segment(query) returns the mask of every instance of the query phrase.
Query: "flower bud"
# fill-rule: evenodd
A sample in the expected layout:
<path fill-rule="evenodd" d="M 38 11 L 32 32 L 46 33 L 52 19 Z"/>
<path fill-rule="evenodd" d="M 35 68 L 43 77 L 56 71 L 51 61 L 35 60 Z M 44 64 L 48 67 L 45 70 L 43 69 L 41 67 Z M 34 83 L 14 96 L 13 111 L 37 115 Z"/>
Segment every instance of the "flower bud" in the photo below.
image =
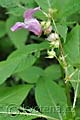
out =
<path fill-rule="evenodd" d="M 49 19 L 46 23 L 46 26 L 44 27 L 48 28 L 50 26 L 51 22 Z"/>
<path fill-rule="evenodd" d="M 51 33 L 52 29 L 51 22 L 50 20 L 46 21 L 42 21 L 41 24 L 44 34 L 47 35 L 50 33 Z"/>
<path fill-rule="evenodd" d="M 51 46 L 53 46 L 55 48 L 59 48 L 59 37 L 57 33 L 52 33 L 48 36 L 47 40 L 50 41 Z"/>
<path fill-rule="evenodd" d="M 53 46 L 55 48 L 59 48 L 59 40 L 55 40 L 57 41 L 53 41 L 50 43 L 52 47 Z"/>
<path fill-rule="evenodd" d="M 51 8 L 49 8 L 48 11 L 51 15 L 53 13 L 53 9 Z"/>
<path fill-rule="evenodd" d="M 52 30 L 52 26 L 49 26 L 48 28 L 44 30 L 44 34 L 46 35 L 50 34 Z"/>
<path fill-rule="evenodd" d="M 56 33 L 52 33 L 48 36 L 47 40 L 52 42 L 53 41 L 60 39 L 59 38 L 58 34 Z"/>
<path fill-rule="evenodd" d="M 44 27 L 46 23 L 45 21 L 42 21 L 41 24 L 42 27 Z"/>
<path fill-rule="evenodd" d="M 45 58 L 54 58 L 56 55 L 55 51 L 52 49 L 50 52 L 49 50 L 47 51 L 48 57 Z"/>

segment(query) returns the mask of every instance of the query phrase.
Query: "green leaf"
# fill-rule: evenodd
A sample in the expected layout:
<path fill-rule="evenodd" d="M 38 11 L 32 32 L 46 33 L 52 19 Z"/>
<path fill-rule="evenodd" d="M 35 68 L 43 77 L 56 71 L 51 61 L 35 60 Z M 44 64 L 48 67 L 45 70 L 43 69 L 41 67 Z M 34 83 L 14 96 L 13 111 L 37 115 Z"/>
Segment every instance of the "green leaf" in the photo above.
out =
<path fill-rule="evenodd" d="M 15 46 L 17 48 L 22 48 L 20 47 L 24 46 L 26 40 L 28 36 L 28 31 L 24 29 L 21 29 L 14 32 L 11 31 L 11 27 L 17 22 L 20 21 L 15 17 L 10 17 L 7 21 L 6 25 L 7 27 L 7 31 L 10 38 L 12 42 Z"/>
<path fill-rule="evenodd" d="M 30 120 L 37 118 L 39 114 L 40 115 L 41 114 L 37 111 L 31 108 L 30 107 L 31 111 L 30 113 L 26 112 L 27 111 L 29 110 L 25 108 L 23 108 L 19 105 L 11 103 L 5 104 L 6 103 L 2 103 L 1 105 L 0 103 L 0 120 L 5 120 L 3 119 L 10 120 L 27 120 L 25 119 Z M 27 87 L 28 87 L 28 86 L 27 85 Z"/>
<path fill-rule="evenodd" d="M 79 70 L 74 68 L 74 67 L 70 65 L 67 69 L 67 76 L 70 77 L 71 75 L 70 82 L 71 83 L 73 88 L 74 88 L 74 92 L 75 91 L 77 82 L 78 82 L 78 77 L 79 77 L 78 73 L 79 75 Z"/>
<path fill-rule="evenodd" d="M 44 20 L 43 21 L 45 20 L 46 22 L 47 18 L 41 11 L 38 11 L 33 15 L 40 20 Z"/>
<path fill-rule="evenodd" d="M 61 21 L 65 18 L 67 18 L 71 15 L 78 12 L 79 10 L 80 12 L 80 6 L 79 8 L 80 4 L 80 0 L 44 0 L 46 1 L 40 0 L 35 0 L 38 5 L 47 13 L 49 8 L 51 7 L 53 9 L 57 9 L 58 13 L 57 11 L 57 16 L 60 20 Z"/>
<path fill-rule="evenodd" d="M 58 32 L 63 39 L 65 43 L 66 41 L 67 31 L 68 29 L 66 25 L 63 25 L 57 24 L 57 28 Z"/>
<path fill-rule="evenodd" d="M 6 26 L 4 21 L 0 21 L 0 37 L 3 37 L 6 33 Z"/>
<path fill-rule="evenodd" d="M 40 43 L 38 49 L 41 50 L 49 49 L 50 45 L 48 41 L 43 41 L 45 42 Z"/>
<path fill-rule="evenodd" d="M 26 9 L 24 9 L 20 7 L 12 7 L 14 8 L 9 8 L 8 10 L 8 14 L 10 14 L 16 16 L 22 17 L 25 10 Z"/>
<path fill-rule="evenodd" d="M 6 114 L 8 115 L 3 114 L 1 115 L 0 116 L 0 120 L 6 120 L 4 119 L 9 120 L 31 120 L 37 118 L 36 116 L 32 116 L 22 115 L 13 115 L 15 116 L 10 115 Z"/>
<path fill-rule="evenodd" d="M 29 67 L 33 65 L 37 59 L 38 57 L 36 54 L 36 52 L 43 50 L 48 48 L 49 46 L 48 42 L 44 42 L 40 44 L 34 44 L 25 46 L 20 49 L 19 49 L 15 51 L 10 55 L 6 61 L 4 61 L 0 62 L 0 84 L 1 84 L 9 77 L 13 74 L 20 72 Z M 34 55 L 31 54 L 34 53 Z"/>
<path fill-rule="evenodd" d="M 76 118 L 75 116 L 76 120 L 80 119 L 80 98 L 77 98 L 76 106 L 75 108 L 76 114 Z"/>
<path fill-rule="evenodd" d="M 30 90 L 32 87 L 31 85 L 17 85 L 19 86 L 9 87 L 0 87 L 0 104 L 4 104 L 2 105 L 7 104 L 11 105 L 10 104 L 16 105 L 20 105 L 28 94 Z M 13 105 L 13 107 L 14 107 L 14 106 Z"/>
<path fill-rule="evenodd" d="M 67 0 L 66 4 L 64 6 L 64 10 L 61 11 L 61 16 L 59 17 L 65 18 L 63 17 L 68 17 L 73 14 L 78 12 L 80 9 L 79 5 L 80 7 L 80 0 Z"/>
<path fill-rule="evenodd" d="M 61 107 L 60 108 L 64 106 L 64 108 L 67 104 L 66 96 L 63 88 L 62 88 L 58 85 L 50 80 L 49 79 L 41 78 L 38 82 L 36 86 L 35 93 L 36 100 L 38 105 L 39 105 L 41 112 L 49 116 L 58 118 L 62 116 L 60 112 L 58 111 L 56 110 L 58 110 L 57 107 Z"/>
<path fill-rule="evenodd" d="M 41 68 L 34 66 L 31 67 L 26 69 L 20 73 L 18 73 L 18 76 L 22 79 L 28 82 L 29 83 L 36 83 L 40 77 L 41 76 L 43 75 L 43 70 Z"/>
<path fill-rule="evenodd" d="M 3 7 L 9 8 L 10 7 L 16 7 L 14 6 L 18 5 L 18 0 L 10 1 L 12 0 L 0 0 L 0 5 Z"/>
<path fill-rule="evenodd" d="M 45 1 L 41 0 L 35 0 L 38 5 L 39 6 L 45 11 L 47 12 L 50 7 L 50 3 L 52 5 L 53 4 L 53 0 L 43 0 Z"/>
<path fill-rule="evenodd" d="M 20 55 L 16 56 L 16 58 L 12 58 L 6 61 L 2 62 L 0 62 L 0 85 L 2 83 L 9 77 L 13 74 L 15 74 L 15 73 L 23 71 L 25 68 L 29 67 L 35 62 L 36 58 L 35 57 L 30 55 L 30 56 L 25 55 L 24 57 L 24 53 L 22 56 L 18 56 Z"/>
<path fill-rule="evenodd" d="M 54 65 L 49 66 L 45 69 L 44 73 L 45 71 L 45 76 L 51 80 L 55 80 L 59 79 L 62 75 L 61 68 L 59 65 L 54 64 Z"/>
<path fill-rule="evenodd" d="M 19 50 L 17 50 L 11 54 L 9 58 L 5 61 L 0 62 L 0 84 L 4 82 L 9 76 L 10 78 L 10 75 L 15 74 L 13 73 L 19 72 L 23 70 L 28 67 L 29 67 L 35 62 L 36 58 L 34 56 L 30 55 L 27 55 L 30 53 L 26 53 L 28 52 L 23 49 L 24 50 L 23 53 L 21 49 L 21 51 Z"/>
<path fill-rule="evenodd" d="M 5 51 L 6 53 L 9 49 L 10 51 L 13 45 L 11 41 L 8 36 L 3 37 L 5 38 L 2 37 L 0 40 L 0 51 Z"/>
<path fill-rule="evenodd" d="M 9 120 L 31 120 L 37 118 L 33 116 L 32 117 L 23 115 L 14 115 L 16 116 L 8 115 L 1 115 L 0 118 L 0 120 L 6 120 L 4 119 Z"/>
<path fill-rule="evenodd" d="M 66 58 L 69 64 L 74 65 L 72 66 L 79 65 L 80 65 L 80 26 L 78 25 L 76 25 L 68 35 L 67 40 L 65 45 L 64 43 L 64 47 Z"/>
<path fill-rule="evenodd" d="M 18 49 L 11 54 L 8 59 L 12 57 L 12 58 L 17 56 L 18 55 L 22 55 L 20 54 L 24 55 L 22 54 L 27 55 L 28 55 L 36 52 L 44 50 L 49 48 L 49 42 L 45 41 L 39 44 L 31 44 L 26 46 L 26 45 L 22 47 L 19 49 Z"/>
<path fill-rule="evenodd" d="M 48 12 L 49 7 L 50 8 L 59 10 L 58 11 L 58 15 L 59 14 L 63 13 L 61 12 L 64 11 L 65 8 L 66 10 L 65 6 L 69 3 L 70 0 L 44 0 L 46 1 L 40 0 L 35 0 L 38 5 L 46 12 Z M 61 5 L 64 4 L 63 6 Z"/>
<path fill-rule="evenodd" d="M 29 1 L 27 0 L 26 2 L 27 4 L 25 5 L 29 8 L 33 8 L 36 7 L 36 3 L 35 0 L 31 0 Z M 26 0 L 24 0 L 24 1 L 25 1 Z"/>

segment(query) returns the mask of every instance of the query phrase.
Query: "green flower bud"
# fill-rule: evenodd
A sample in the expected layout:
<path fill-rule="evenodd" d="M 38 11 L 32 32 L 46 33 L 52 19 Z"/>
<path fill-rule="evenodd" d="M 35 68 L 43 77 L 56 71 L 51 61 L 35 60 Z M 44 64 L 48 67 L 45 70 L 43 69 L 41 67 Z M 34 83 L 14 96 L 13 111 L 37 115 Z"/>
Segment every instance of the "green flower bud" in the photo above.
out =
<path fill-rule="evenodd" d="M 44 27 L 46 23 L 45 21 L 42 21 L 41 24 L 42 27 Z"/>
<path fill-rule="evenodd" d="M 49 20 L 47 21 L 42 21 L 41 24 L 44 34 L 46 35 L 50 34 L 52 30 L 51 21 Z"/>
<path fill-rule="evenodd" d="M 59 40 L 55 40 L 57 41 L 52 41 L 50 44 L 55 48 L 59 48 Z"/>
<path fill-rule="evenodd" d="M 52 26 L 49 26 L 48 28 L 44 30 L 44 34 L 46 35 L 50 34 L 52 30 Z"/>
<path fill-rule="evenodd" d="M 47 28 L 51 25 L 51 21 L 49 19 L 46 23 L 46 28 Z"/>
<path fill-rule="evenodd" d="M 45 58 L 54 58 L 56 55 L 55 51 L 52 49 L 50 52 L 49 50 L 47 51 L 48 57 Z"/>

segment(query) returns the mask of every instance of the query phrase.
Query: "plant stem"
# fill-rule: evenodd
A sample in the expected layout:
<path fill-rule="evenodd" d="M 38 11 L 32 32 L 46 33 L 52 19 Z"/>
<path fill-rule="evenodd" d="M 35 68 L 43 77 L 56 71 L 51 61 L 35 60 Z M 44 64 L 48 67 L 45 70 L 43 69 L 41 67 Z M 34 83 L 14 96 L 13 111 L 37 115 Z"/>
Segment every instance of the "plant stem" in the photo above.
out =
<path fill-rule="evenodd" d="M 63 68 L 65 72 L 65 78 L 67 78 L 68 69 L 67 71 L 68 67 L 67 62 L 66 61 L 64 52 L 62 44 L 60 39 L 59 37 L 60 50 L 61 57 L 63 58 L 62 63 L 63 61 L 63 65 L 61 65 L 61 63 L 59 59 L 59 57 L 58 59 L 56 55 L 56 57 L 60 64 Z M 68 105 L 71 106 L 70 93 L 70 89 L 69 82 L 68 84 L 66 79 L 65 86 L 66 92 Z M 53 18 L 52 17 L 52 21 L 55 29 L 55 31 L 58 35 L 60 33 L 58 32 L 56 24 Z M 45 14 L 47 17 L 49 16 Z"/>
<path fill-rule="evenodd" d="M 67 78 L 67 74 L 68 70 L 67 71 L 68 66 L 66 61 L 63 48 L 60 38 L 59 37 L 60 49 L 61 57 L 63 57 L 63 61 L 61 62 L 63 62 L 63 66 L 62 66 L 65 72 L 65 78 Z M 70 93 L 70 88 L 69 83 L 64 82 L 66 83 L 65 86 L 66 93 L 67 97 L 67 102 L 69 106 L 71 106 Z M 56 33 L 59 34 L 58 30 L 57 29 L 56 24 L 53 18 L 52 17 L 53 24 L 55 28 Z M 60 64 L 60 61 L 59 62 Z"/>
<path fill-rule="evenodd" d="M 65 82 L 65 87 L 67 98 L 67 100 L 68 106 L 72 106 L 70 96 L 70 86 L 68 81 L 66 84 Z"/>
<path fill-rule="evenodd" d="M 29 113 L 25 112 L 27 113 L 23 112 L 0 112 L 0 114 L 5 114 L 10 115 L 14 114 L 12 115 L 21 115 L 32 116 L 41 117 L 52 120 L 60 120 L 46 115 L 40 114 L 36 113 L 38 114 L 34 113 Z"/>
<path fill-rule="evenodd" d="M 75 92 L 74 100 L 72 109 L 72 111 L 75 107 L 77 96 L 79 85 L 79 81 L 78 83 L 79 79 L 79 74 L 80 70 L 78 73 L 78 79 Z"/>
<path fill-rule="evenodd" d="M 65 77 L 66 79 L 67 71 L 67 61 L 66 63 L 64 52 L 62 44 L 60 38 L 59 39 L 60 49 L 61 55 L 63 58 L 63 62 L 64 66 L 62 66 L 65 71 Z M 54 19 L 52 17 L 53 24 L 55 28 L 56 33 L 59 34 L 59 33 L 56 26 Z"/>
<path fill-rule="evenodd" d="M 76 108 L 75 107 L 77 96 L 78 89 L 79 85 L 79 82 L 77 82 L 75 93 L 73 105 L 73 108 L 72 109 Z"/>
<path fill-rule="evenodd" d="M 51 7 L 51 5 L 49 0 L 47 0 L 49 7 L 50 9 Z"/>

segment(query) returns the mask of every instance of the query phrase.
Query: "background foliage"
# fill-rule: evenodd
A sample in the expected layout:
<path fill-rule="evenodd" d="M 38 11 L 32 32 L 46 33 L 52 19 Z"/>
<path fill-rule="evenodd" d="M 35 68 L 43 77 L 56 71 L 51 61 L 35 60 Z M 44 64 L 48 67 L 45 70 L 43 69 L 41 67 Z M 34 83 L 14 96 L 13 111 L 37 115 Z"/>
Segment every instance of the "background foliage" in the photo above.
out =
<path fill-rule="evenodd" d="M 54 120 L 80 120 L 79 110 L 80 111 L 79 103 L 80 99 L 80 88 L 79 84 L 80 80 L 80 28 L 80 0 L 0 0 L 0 120 L 28 120 L 37 119 L 37 120 L 41 119 Z M 38 7 L 36 6 L 41 6 L 42 11 L 48 13 L 49 8 L 55 10 L 56 8 L 57 12 L 53 14 L 55 23 L 60 37 L 61 42 L 64 52 L 64 56 L 66 60 L 68 65 L 67 70 L 68 81 L 69 82 L 65 83 L 65 71 L 57 59 L 55 58 L 50 59 L 46 58 L 47 54 L 47 50 L 50 48 L 50 44 L 46 39 L 48 35 L 43 35 L 39 38 L 28 31 L 23 29 L 13 32 L 10 29 L 13 24 L 17 21 L 23 21 L 23 14 L 26 9 L 33 8 Z M 47 21 L 47 17 L 45 16 L 43 12 L 39 11 L 34 16 L 40 21 Z M 54 25 L 52 22 L 53 31 L 55 31 Z"/>

